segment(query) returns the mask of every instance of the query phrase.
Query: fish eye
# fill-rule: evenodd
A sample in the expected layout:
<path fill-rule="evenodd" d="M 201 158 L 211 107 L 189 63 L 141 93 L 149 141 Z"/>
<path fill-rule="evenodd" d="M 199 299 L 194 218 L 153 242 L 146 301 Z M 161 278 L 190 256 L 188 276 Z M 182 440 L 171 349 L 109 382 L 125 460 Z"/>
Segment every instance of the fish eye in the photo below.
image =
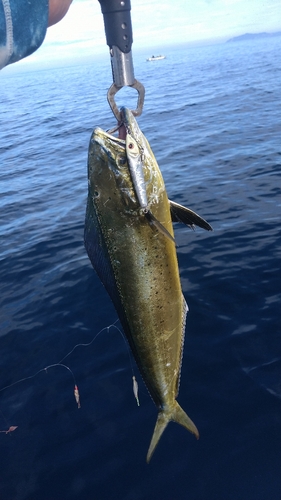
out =
<path fill-rule="evenodd" d="M 129 143 L 128 147 L 129 149 L 133 149 L 134 148 L 134 144 L 133 143 Z"/>
<path fill-rule="evenodd" d="M 118 163 L 121 165 L 125 165 L 127 161 L 126 157 L 124 156 L 120 156 L 118 159 Z"/>

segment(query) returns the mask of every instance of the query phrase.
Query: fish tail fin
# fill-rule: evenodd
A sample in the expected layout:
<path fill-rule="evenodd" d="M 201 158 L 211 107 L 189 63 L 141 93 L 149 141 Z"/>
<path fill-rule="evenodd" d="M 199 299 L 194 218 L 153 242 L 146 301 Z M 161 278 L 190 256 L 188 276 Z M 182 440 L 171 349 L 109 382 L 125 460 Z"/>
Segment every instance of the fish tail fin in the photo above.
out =
<path fill-rule="evenodd" d="M 176 401 L 175 400 L 173 406 L 166 409 L 160 410 L 158 416 L 149 448 L 147 455 L 147 463 L 149 463 L 162 434 L 170 421 L 173 421 L 181 425 L 191 432 L 199 440 L 199 433 L 196 426 Z"/>

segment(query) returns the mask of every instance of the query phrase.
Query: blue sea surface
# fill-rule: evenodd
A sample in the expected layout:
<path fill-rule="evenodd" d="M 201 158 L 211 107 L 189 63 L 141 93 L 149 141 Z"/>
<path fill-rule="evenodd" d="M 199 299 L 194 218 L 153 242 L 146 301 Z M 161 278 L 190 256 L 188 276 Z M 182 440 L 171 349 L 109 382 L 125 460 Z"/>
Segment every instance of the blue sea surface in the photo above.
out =
<path fill-rule="evenodd" d="M 145 460 L 157 413 L 119 331 L 118 318 L 108 296 L 91 266 L 83 245 L 83 235 L 87 190 L 87 154 L 90 135 L 96 125 L 108 130 L 116 123 L 105 98 L 111 79 L 109 59 L 86 65 L 12 74 L 3 69 L 0 76 L 0 242 L 0 430 L 17 429 L 0 435 L 0 500 L 281 500 L 281 353 L 280 333 L 281 275 L 280 271 L 281 117 L 281 37 L 202 47 L 181 47 L 168 49 L 165 60 L 149 63 L 139 53 L 134 55 L 135 74 L 146 87 L 145 107 L 138 123 L 151 145 L 164 177 L 169 197 L 201 214 L 214 228 L 212 234 L 197 228 L 195 232 L 176 223 L 175 233 L 183 291 L 189 307 L 179 398 L 179 402 L 198 427 L 201 436 L 199 442 L 182 427 L 171 423 L 164 433 L 149 466 Z M 135 107 L 136 93 L 125 92 L 117 96 L 118 104 Z M 140 407 L 136 405 L 132 385 L 132 372 L 138 380 Z M 77 408 L 73 392 L 75 382 L 79 388 L 82 408 Z M 63 365 L 44 368 L 62 361 Z M 89 344 L 73 349 L 76 344 Z"/>

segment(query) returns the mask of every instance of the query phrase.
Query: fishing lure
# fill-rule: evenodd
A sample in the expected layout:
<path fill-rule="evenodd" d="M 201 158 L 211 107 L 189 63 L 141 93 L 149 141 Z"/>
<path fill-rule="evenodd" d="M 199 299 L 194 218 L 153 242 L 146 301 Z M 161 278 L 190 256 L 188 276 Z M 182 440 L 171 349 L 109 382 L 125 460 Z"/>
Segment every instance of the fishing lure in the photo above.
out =
<path fill-rule="evenodd" d="M 74 395 L 78 408 L 81 408 L 80 400 L 79 389 L 78 391 L 78 387 L 75 383 L 74 390 Z"/>
<path fill-rule="evenodd" d="M 138 396 L 138 384 L 136 380 L 135 376 L 132 377 L 133 381 L 133 389 L 134 395 L 136 399 L 138 407 L 139 405 L 140 407 L 140 404 Z"/>

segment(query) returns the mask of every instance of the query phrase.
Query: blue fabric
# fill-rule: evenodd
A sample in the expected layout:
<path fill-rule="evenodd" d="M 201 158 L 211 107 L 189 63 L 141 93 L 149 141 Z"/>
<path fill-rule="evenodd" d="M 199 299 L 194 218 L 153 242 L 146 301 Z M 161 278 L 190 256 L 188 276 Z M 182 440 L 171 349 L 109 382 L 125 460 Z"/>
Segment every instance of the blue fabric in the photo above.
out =
<path fill-rule="evenodd" d="M 36 51 L 43 41 L 46 33 L 48 18 L 48 0 L 0 0 L 0 68 L 6 65 L 17 61 L 27 56 Z"/>

